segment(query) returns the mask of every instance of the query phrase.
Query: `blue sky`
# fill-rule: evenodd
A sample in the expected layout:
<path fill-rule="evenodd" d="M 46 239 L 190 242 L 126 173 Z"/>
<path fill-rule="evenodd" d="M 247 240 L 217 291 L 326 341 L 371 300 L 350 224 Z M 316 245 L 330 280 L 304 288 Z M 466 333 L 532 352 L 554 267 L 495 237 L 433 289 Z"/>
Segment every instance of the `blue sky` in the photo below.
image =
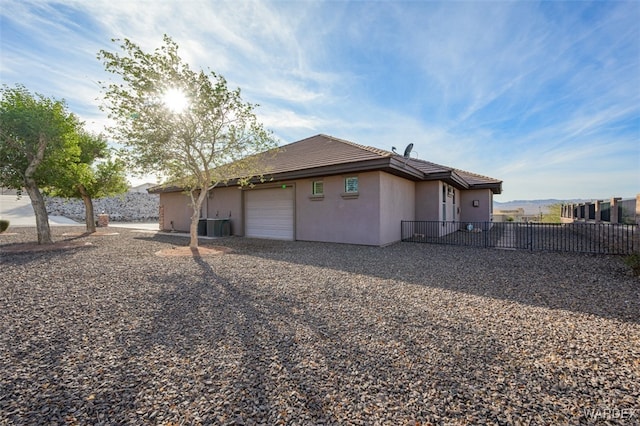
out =
<path fill-rule="evenodd" d="M 12 86 L 19 82 L 34 92 L 68 101 L 69 109 L 79 115 L 90 129 L 100 131 L 107 122 L 106 114 L 100 111 L 100 82 L 111 78 L 95 55 L 101 49 L 118 50 L 111 38 L 128 38 L 150 51 L 161 45 L 164 32 L 180 45 L 181 55 L 195 69 L 210 69 L 225 76 L 232 88 L 241 87 L 245 101 L 260 104 L 256 115 L 283 144 L 321 133 L 388 150 L 414 143 L 414 157 L 502 179 L 504 191 L 496 200 L 632 197 L 640 190 L 640 2 L 549 2 L 311 1 L 173 1 L 165 0 L 55 1 L 0 0 L 0 83 Z"/>

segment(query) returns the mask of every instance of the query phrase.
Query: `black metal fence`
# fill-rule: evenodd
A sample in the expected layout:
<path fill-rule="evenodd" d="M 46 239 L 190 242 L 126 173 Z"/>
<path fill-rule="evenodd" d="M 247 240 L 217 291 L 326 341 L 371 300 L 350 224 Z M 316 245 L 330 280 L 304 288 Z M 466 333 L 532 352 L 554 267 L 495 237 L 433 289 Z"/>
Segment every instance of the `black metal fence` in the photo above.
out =
<path fill-rule="evenodd" d="M 566 224 L 499 222 L 456 222 L 422 221 L 401 221 L 401 241 L 410 242 L 444 244 L 511 249 L 522 249 L 534 251 L 560 251 L 605 254 L 630 254 L 640 249 L 639 239 L 640 233 L 636 225 L 601 223 L 576 223 Z"/>

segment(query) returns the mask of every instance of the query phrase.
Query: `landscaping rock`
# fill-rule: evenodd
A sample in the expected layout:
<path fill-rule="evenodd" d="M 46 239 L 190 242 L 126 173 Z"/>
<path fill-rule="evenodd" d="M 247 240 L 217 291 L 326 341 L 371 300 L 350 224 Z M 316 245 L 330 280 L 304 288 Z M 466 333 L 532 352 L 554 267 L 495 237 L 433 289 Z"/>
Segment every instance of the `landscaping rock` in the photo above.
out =
<path fill-rule="evenodd" d="M 110 221 L 119 222 L 140 222 L 157 221 L 159 217 L 159 195 L 134 192 L 129 192 L 119 196 L 99 198 L 93 200 L 95 215 L 106 214 Z M 45 203 L 47 208 L 47 212 L 51 215 L 67 217 L 80 222 L 84 222 L 85 218 L 85 208 L 81 199 L 67 199 L 56 197 L 45 197 Z"/>
<path fill-rule="evenodd" d="M 257 240 L 229 237 L 214 243 L 231 249 L 215 256 L 158 257 L 155 252 L 189 244 L 188 240 L 169 234 L 120 229 L 118 235 L 99 237 L 73 237 L 77 243 L 92 243 L 46 252 L 12 253 L 8 247 L 37 239 L 33 228 L 18 228 L 16 235 L 0 235 L 0 424 L 216 424 L 227 425 L 450 424 L 638 424 L 640 417 L 640 285 L 619 257 L 559 253 L 509 251 L 404 243 L 382 248 L 332 244 Z M 56 241 L 71 229 L 53 228 Z"/>

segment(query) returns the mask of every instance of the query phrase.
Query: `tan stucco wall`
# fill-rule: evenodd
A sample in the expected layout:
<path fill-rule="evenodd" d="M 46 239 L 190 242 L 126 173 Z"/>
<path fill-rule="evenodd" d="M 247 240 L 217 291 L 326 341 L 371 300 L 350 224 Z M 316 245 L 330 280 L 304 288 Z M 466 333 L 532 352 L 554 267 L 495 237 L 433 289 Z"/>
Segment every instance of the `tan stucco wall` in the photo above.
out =
<path fill-rule="evenodd" d="M 401 220 L 411 221 L 415 219 L 415 197 L 416 191 L 414 182 L 386 173 L 382 172 L 379 174 L 380 182 L 380 240 L 379 245 L 387 245 L 401 240 Z"/>
<path fill-rule="evenodd" d="M 212 189 L 209 193 L 209 197 L 205 201 L 206 205 L 204 209 L 207 212 L 206 217 L 211 218 L 230 219 L 231 223 L 231 234 L 240 236 L 244 235 L 243 208 L 242 200 L 243 191 L 237 186 L 232 186 L 228 187 L 220 187 Z"/>
<path fill-rule="evenodd" d="M 415 221 L 440 221 L 441 212 L 441 181 L 427 181 L 425 182 L 419 182 L 415 183 Z"/>
<path fill-rule="evenodd" d="M 243 235 L 242 208 L 242 192 L 235 186 L 233 187 L 222 187 L 213 189 L 210 193 L 208 198 L 204 200 L 200 217 L 217 218 L 228 218 L 231 212 L 232 235 Z M 171 230 L 171 221 L 173 221 L 173 230 L 181 232 L 189 232 L 192 210 L 190 206 L 190 197 L 184 193 L 178 192 L 160 193 L 160 206 L 162 206 L 164 214 L 164 230 Z"/>
<path fill-rule="evenodd" d="M 171 222 L 173 222 L 173 230 L 184 232 L 189 232 L 190 223 L 190 219 L 192 212 L 190 205 L 190 199 L 188 195 L 180 192 L 173 192 L 171 193 L 161 193 L 159 202 L 164 212 L 164 230 L 167 231 L 171 230 Z"/>
<path fill-rule="evenodd" d="M 474 222 L 490 221 L 492 208 L 491 190 L 476 190 L 460 191 L 455 188 L 455 200 L 442 192 L 443 185 L 442 181 L 414 182 L 383 172 L 376 171 L 354 174 L 330 176 L 314 179 L 303 179 L 286 183 L 295 187 L 295 239 L 299 240 L 374 245 L 386 245 L 400 240 L 400 224 L 401 220 L 432 221 L 443 221 L 443 205 L 445 205 L 447 221 Z M 227 218 L 231 215 L 232 234 L 242 236 L 244 232 L 243 192 L 236 187 L 214 187 L 205 203 L 202 217 Z M 181 193 L 161 193 L 159 205 L 163 206 L 165 230 L 171 229 L 171 221 L 175 231 L 189 232 L 191 212 L 189 196 Z M 359 196 L 352 198 L 344 197 L 344 177 L 359 176 Z M 322 180 L 324 184 L 324 197 L 318 198 L 311 197 L 313 180 Z M 473 200 L 479 200 L 479 207 L 473 207 Z M 265 183 L 264 187 L 274 185 Z M 438 232 L 445 232 L 444 227 Z M 264 186 L 258 185 L 256 189 Z"/>
<path fill-rule="evenodd" d="M 416 182 L 416 188 L 415 213 L 417 221 L 439 221 L 456 222 L 460 221 L 461 213 L 461 191 L 450 186 L 441 181 Z M 439 235 L 443 235 L 454 230 L 451 226 L 439 226 L 434 234 Z M 436 228 L 430 226 L 429 229 L 433 232 Z M 449 194 L 449 188 L 452 188 L 453 192 Z"/>
<path fill-rule="evenodd" d="M 379 176 L 381 172 L 367 172 L 355 174 L 332 176 L 314 179 L 296 180 L 296 240 L 331 242 L 373 245 L 380 245 L 380 180 Z M 341 195 L 344 191 L 344 177 L 358 176 L 358 198 L 346 198 Z M 311 197 L 312 191 L 312 184 L 313 180 L 323 180 L 324 196 L 320 199 Z"/>
<path fill-rule="evenodd" d="M 460 207 L 461 211 L 460 218 L 460 222 L 487 222 L 491 220 L 493 208 L 492 203 L 492 194 L 490 189 L 480 189 L 478 190 L 472 190 L 462 191 L 460 195 Z M 473 207 L 473 201 L 478 200 L 478 207 Z"/>

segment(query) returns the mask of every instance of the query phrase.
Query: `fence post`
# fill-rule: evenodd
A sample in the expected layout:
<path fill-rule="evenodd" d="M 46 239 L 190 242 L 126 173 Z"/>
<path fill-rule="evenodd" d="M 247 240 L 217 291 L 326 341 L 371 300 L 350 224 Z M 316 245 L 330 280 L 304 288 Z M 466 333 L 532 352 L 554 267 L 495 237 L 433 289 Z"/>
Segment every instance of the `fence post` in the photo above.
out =
<path fill-rule="evenodd" d="M 533 227 L 531 222 L 527 222 L 527 235 L 528 243 L 530 251 L 534 251 L 533 231 Z"/>
<path fill-rule="evenodd" d="M 483 227 L 482 225 L 481 229 L 483 230 L 484 234 L 484 248 L 486 248 L 489 246 L 488 243 L 489 226 L 489 222 L 485 222 Z"/>
<path fill-rule="evenodd" d="M 622 217 L 619 217 L 619 201 L 623 198 L 619 197 L 613 197 L 615 198 L 611 198 L 610 205 L 611 210 L 610 211 L 610 223 L 622 223 Z"/>

